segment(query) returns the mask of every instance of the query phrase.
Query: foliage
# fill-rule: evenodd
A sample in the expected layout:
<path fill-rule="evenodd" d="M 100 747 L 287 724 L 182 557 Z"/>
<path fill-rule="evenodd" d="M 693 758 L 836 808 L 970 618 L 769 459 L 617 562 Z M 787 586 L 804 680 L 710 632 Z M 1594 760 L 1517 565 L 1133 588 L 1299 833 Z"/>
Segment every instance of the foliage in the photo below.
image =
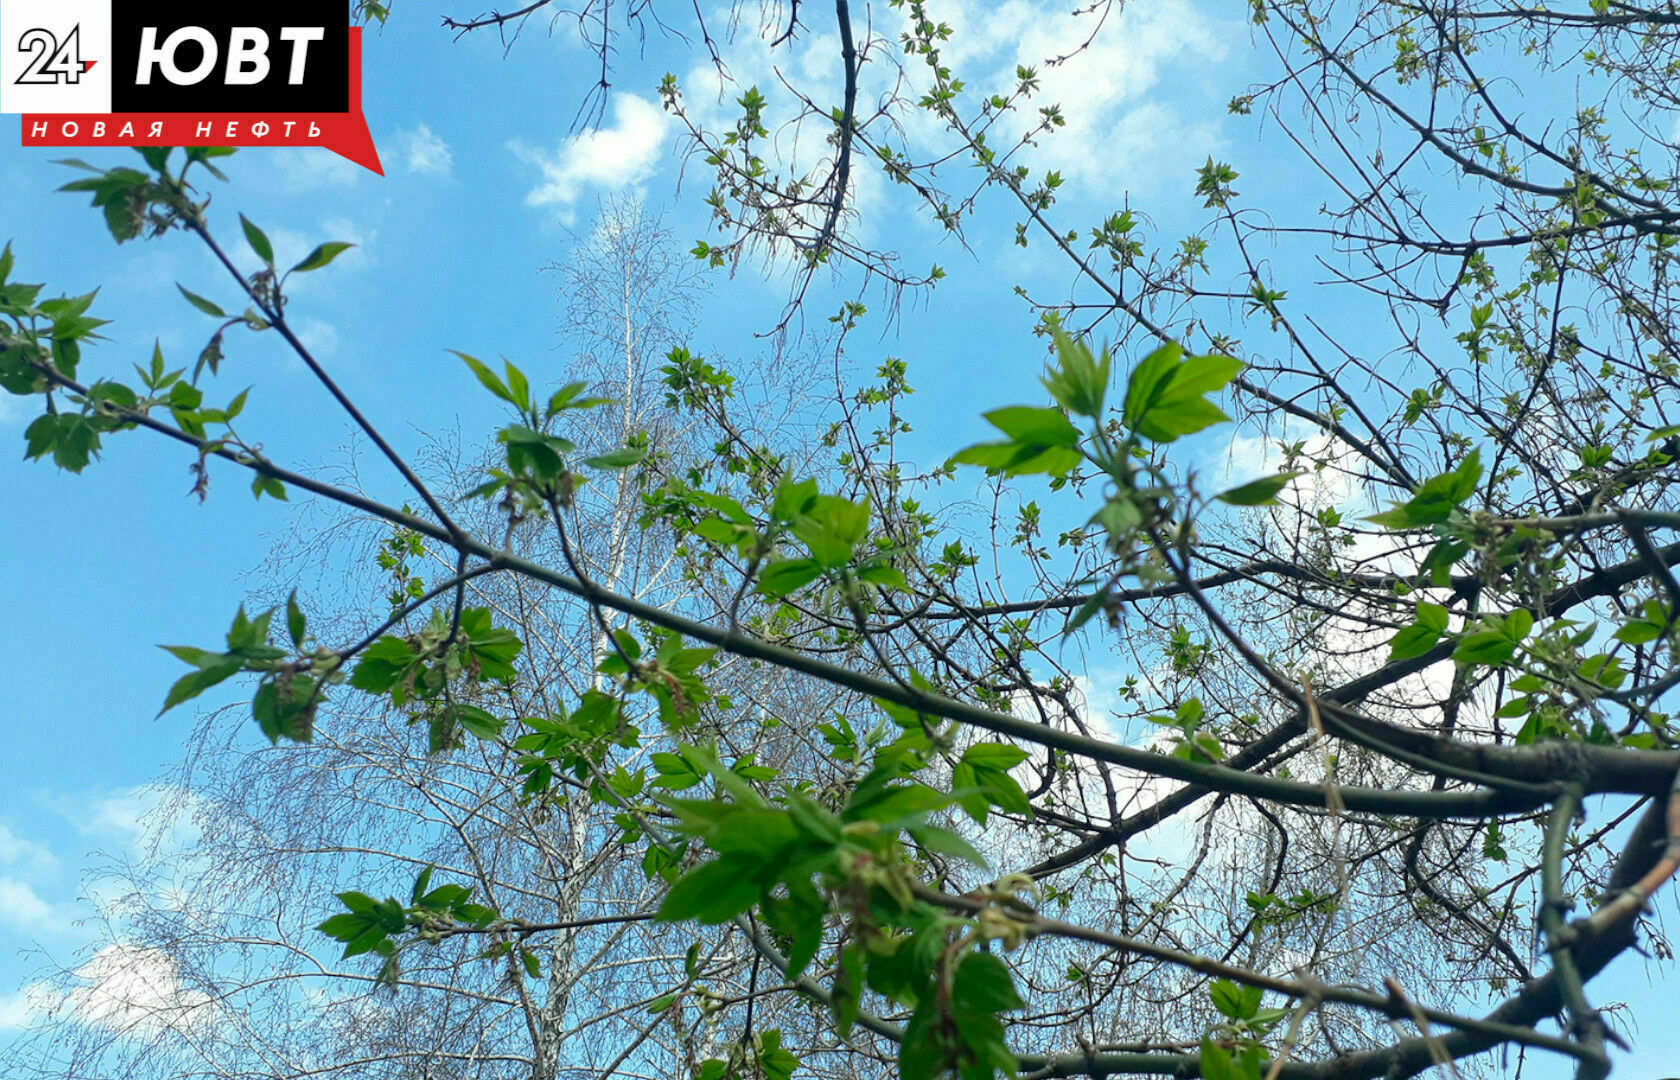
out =
<path fill-rule="evenodd" d="M 1241 1079 L 1404 1076 L 1505 1045 L 1566 1055 L 1584 1078 L 1605 1076 L 1617 1034 L 1589 996 L 1590 979 L 1644 935 L 1667 958 L 1643 905 L 1680 865 L 1680 751 L 1665 703 L 1675 687 L 1675 499 L 1673 247 L 1679 220 L 1670 69 L 1680 38 L 1666 11 L 1599 5 L 1574 15 L 1488 4 L 1254 2 L 1254 36 L 1276 51 L 1280 76 L 1231 104 L 1284 127 L 1340 201 L 1299 227 L 1247 206 L 1234 165 L 1209 159 L 1186 187 L 1207 228 L 1174 243 L 1148 237 L 1129 208 L 1080 231 L 1055 218 L 1061 175 L 1014 163 L 1067 122 L 1028 67 L 999 95 L 976 96 L 942 59 L 954 32 L 918 2 L 903 3 L 903 70 L 921 92 L 859 112 L 860 59 L 886 50 L 837 4 L 844 104 L 796 111 L 831 137 L 832 155 L 809 174 L 773 156 L 767 94 L 747 89 L 732 127 L 703 131 L 669 77 L 660 92 L 719 181 L 708 201 L 720 234 L 691 252 L 706 267 L 793 258 L 797 307 L 818 267 L 848 263 L 898 288 L 932 285 L 847 233 L 852 168 L 878 167 L 950 232 L 964 230 L 980 198 L 943 198 L 937 165 L 956 154 L 979 170 L 982 192 L 1022 215 L 1014 240 L 1051 245 L 1079 282 L 1066 303 L 1029 302 L 1046 345 L 1045 399 L 984 411 L 994 434 L 917 473 L 905 452 L 909 365 L 891 358 L 839 400 L 818 459 L 746 420 L 738 376 L 672 339 L 657 392 L 709 453 L 686 456 L 592 380 L 563 377 L 551 391 L 518 366 L 456 352 L 472 381 L 512 412 L 468 497 L 444 500 L 347 399 L 337 395 L 421 506 L 398 509 L 271 460 L 234 428 L 246 398 L 206 409 L 229 329 L 278 334 L 338 394 L 291 328 L 288 275 L 325 269 L 346 245 L 328 241 L 283 275 L 264 231 L 240 215 L 247 257 L 224 250 L 193 185 L 226 151 L 143 152 L 148 171 L 74 164 L 116 241 L 188 231 L 228 267 L 243 315 L 180 286 L 189 305 L 220 323 L 189 377 L 155 350 L 135 386 L 80 373 L 95 296 L 41 300 L 0 255 L 0 387 L 43 402 L 26 453 L 81 473 L 116 433 L 142 429 L 186 447 L 203 495 L 212 461 L 247 470 L 258 497 L 308 493 L 392 528 L 390 613 L 329 644 L 300 600 L 233 622 L 222 649 L 170 646 L 190 668 L 163 699 L 173 709 L 238 674 L 253 680 L 252 714 L 270 742 L 316 738 L 322 714 L 367 711 L 425 728 L 425 761 L 479 753 L 517 806 L 577 814 L 582 889 L 638 902 L 611 915 L 535 920 L 427 863 L 404 900 L 348 889 L 318 929 L 401 994 L 429 952 L 462 940 L 514 985 L 558 976 L 537 942 L 597 925 L 648 924 L 685 948 L 646 1012 L 687 1032 L 663 1058 L 634 1037 L 612 1052 L 710 1079 L 863 1073 L 890 1052 L 904 1080 L 1147 1073 Z M 589 510 L 668 542 L 687 590 L 649 598 L 588 553 Z M 576 601 L 586 662 L 570 682 L 532 658 L 543 635 L 469 589 L 527 589 Z M 1577 101 L 1562 127 L 1508 121 L 1486 73 L 1590 71 L 1605 100 Z M 1232 425 L 1278 448 L 1246 481 L 1206 495 L 1195 448 Z M 946 523 L 954 483 L 987 492 L 990 556 Z M 1206 810 L 1180 866 L 1137 851 L 1195 807 Z M 1631 832 L 1574 833 L 1586 796 L 1623 796 Z M 1260 239 L 1319 254 L 1340 280 L 1319 287 L 1301 263 L 1257 261 Z M 538 1076 L 563 1072 L 559 1011 L 522 1058 Z M 901 134 L 910 112 L 929 113 L 949 140 L 933 155 Z M 1133 661 L 1121 689 L 1093 708 L 1106 654 Z M 1466 179 L 1470 194 L 1424 206 L 1442 165 Z M 833 317 L 838 349 L 869 312 L 860 295 Z M 1197 283 L 1213 264 L 1239 284 L 1218 294 Z M 1526 52 L 1479 67 L 1494 36 Z M 1651 122 L 1631 129 L 1606 119 L 1614 103 Z M 609 446 L 587 425 L 620 408 Z M 1504 997 L 1484 1018 L 1464 1014 L 1484 992 Z M 406 561 L 424 554 L 440 568 L 422 582 Z M 1545 941 L 1546 971 L 1531 970 L 1530 936 Z"/>

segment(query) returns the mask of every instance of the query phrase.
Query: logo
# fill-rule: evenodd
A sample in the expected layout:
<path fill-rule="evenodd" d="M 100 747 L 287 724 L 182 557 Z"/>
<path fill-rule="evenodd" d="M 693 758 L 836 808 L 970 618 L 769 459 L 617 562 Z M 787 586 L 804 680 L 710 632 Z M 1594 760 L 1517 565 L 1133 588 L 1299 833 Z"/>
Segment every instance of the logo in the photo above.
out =
<path fill-rule="evenodd" d="M 72 28 L 67 38 L 60 44 L 50 30 L 37 27 L 24 32 L 18 43 L 18 50 L 31 53 L 32 58 L 15 81 L 19 84 L 77 84 L 83 73 L 92 67 L 94 62 L 81 60 L 79 53 L 80 24 Z"/>
<path fill-rule="evenodd" d="M 22 141 L 25 146 L 178 145 L 277 146 L 320 145 L 380 173 L 382 169 L 361 109 L 361 30 L 348 26 L 343 0 L 296 0 L 268 5 L 231 5 L 222 0 L 160 4 L 147 0 L 0 0 L 0 112 L 23 114 Z"/>

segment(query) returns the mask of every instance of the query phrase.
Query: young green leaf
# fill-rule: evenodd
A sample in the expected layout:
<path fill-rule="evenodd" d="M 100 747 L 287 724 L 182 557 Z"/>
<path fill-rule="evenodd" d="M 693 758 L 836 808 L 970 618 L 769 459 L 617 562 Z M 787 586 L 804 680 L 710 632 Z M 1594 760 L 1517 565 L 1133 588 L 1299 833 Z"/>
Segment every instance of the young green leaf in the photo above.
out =
<path fill-rule="evenodd" d="M 1263 477 L 1224 491 L 1217 496 L 1220 501 L 1237 506 L 1262 506 L 1275 504 L 1277 495 L 1294 479 L 1305 474 L 1305 470 L 1295 470 Z"/>
<path fill-rule="evenodd" d="M 710 924 L 725 922 L 749 908 L 757 901 L 760 891 L 754 875 L 760 864 L 757 859 L 744 855 L 722 856 L 688 872 L 673 885 L 658 909 L 657 916 L 661 921 L 678 921 L 691 919 Z"/>
<path fill-rule="evenodd" d="M 606 469 L 620 469 L 638 464 L 648 456 L 645 448 L 623 448 L 583 459 L 583 464 L 590 467 Z"/>
<path fill-rule="evenodd" d="M 517 400 L 507 385 L 489 367 L 479 360 L 458 350 L 450 349 L 449 351 L 462 360 L 472 371 L 483 386 L 499 398 L 519 408 L 523 403 Z"/>
<path fill-rule="evenodd" d="M 190 303 L 198 309 L 208 315 L 219 318 L 227 318 L 227 314 L 223 309 L 211 301 L 188 290 L 177 282 L 177 288 Z"/>
<path fill-rule="evenodd" d="M 288 596 L 287 605 L 287 620 L 288 632 L 294 646 L 301 649 L 306 631 L 306 618 L 298 603 L 296 590 L 294 588 Z"/>
<path fill-rule="evenodd" d="M 264 232 L 241 213 L 239 216 L 244 234 L 248 243 L 256 255 L 272 270 L 274 261 L 272 245 Z"/>
<path fill-rule="evenodd" d="M 342 253 L 355 245 L 347 242 L 326 242 L 317 246 L 301 261 L 292 268 L 291 272 L 308 272 L 327 266 Z"/>

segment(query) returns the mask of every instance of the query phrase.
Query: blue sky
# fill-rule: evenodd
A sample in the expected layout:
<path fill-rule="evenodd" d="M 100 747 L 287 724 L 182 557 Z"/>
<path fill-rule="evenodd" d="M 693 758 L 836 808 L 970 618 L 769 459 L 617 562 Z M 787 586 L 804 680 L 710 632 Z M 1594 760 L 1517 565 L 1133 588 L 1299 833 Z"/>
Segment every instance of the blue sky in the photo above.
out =
<path fill-rule="evenodd" d="M 653 87 L 667 68 L 697 87 L 706 70 L 681 44 L 650 37 L 643 60 L 628 55 L 599 129 L 575 131 L 575 108 L 597 70 L 563 26 L 552 36 L 536 22 L 508 52 L 489 34 L 454 42 L 421 5 L 400 4 L 388 28 L 365 35 L 364 107 L 387 172 L 383 179 L 320 150 L 245 150 L 232 159 L 209 216 L 231 249 L 236 208 L 267 229 L 283 263 L 323 240 L 352 240 L 357 248 L 295 289 L 291 313 L 306 341 L 399 449 L 414 451 L 433 430 L 487 431 L 500 415 L 445 349 L 511 358 L 542 382 L 564 382 L 554 281 L 538 269 L 564 252 L 568 229 L 586 228 L 598 198 L 636 192 L 686 239 L 707 236 L 700 200 L 708 179 L 694 162 L 683 180 L 676 125 L 659 110 Z M 23 405 L 0 397 L 0 505 L 3 509 L 0 647 L 15 665 L 0 694 L 9 737 L 0 793 L 0 1041 L 26 1012 L 15 990 L 39 971 L 40 955 L 67 962 L 88 935 L 74 921 L 91 913 L 80 879 L 93 851 L 125 852 L 136 840 L 147 786 L 178 758 L 191 716 L 153 717 L 179 665 L 155 644 L 214 642 L 247 591 L 245 576 L 288 522 L 288 508 L 254 501 L 231 470 L 215 471 L 206 503 L 188 497 L 187 461 L 174 447 L 133 435 L 110 440 L 104 460 L 78 478 L 20 459 Z M 1087 65 L 1046 77 L 1074 121 L 1036 159 L 1069 177 L 1060 211 L 1077 225 L 1118 208 L 1123 191 L 1170 237 L 1198 225 L 1193 170 L 1209 153 L 1237 164 L 1243 194 L 1259 206 L 1294 193 L 1300 167 L 1222 106 L 1258 74 L 1237 2 L 1140 7 Z M 910 359 L 917 438 L 929 461 L 983 435 L 982 408 L 1041 397 L 1032 314 L 1009 291 L 1019 281 L 1048 296 L 1065 295 L 1071 275 L 1043 248 L 1016 249 L 1006 208 L 980 214 L 967 252 L 892 199 L 879 182 L 865 182 L 859 196 L 873 217 L 864 238 L 901 249 L 909 266 L 944 265 L 948 281 L 889 325 L 878 313 L 849 344 L 851 362 L 865 372 L 888 354 Z M 52 193 L 67 171 L 48 162 L 64 151 L 18 149 L 18 119 L 0 117 L 0 239 L 12 239 L 20 276 L 72 294 L 102 287 L 95 313 L 116 320 L 86 363 L 119 372 L 159 344 L 174 366 L 191 361 L 212 326 L 176 293 L 175 283 L 232 302 L 208 255 L 185 235 L 118 248 L 80 197 Z M 215 396 L 253 387 L 244 425 L 278 461 L 321 464 L 337 460 L 348 431 L 301 367 L 270 336 L 232 333 Z M 694 349 L 734 362 L 768 348 L 752 334 L 775 323 L 787 286 L 746 269 L 716 274 Z M 1013 2 L 989 11 L 986 24 L 958 37 L 950 59 L 965 70 L 1002 72 L 1055 50 L 1057 7 Z M 1626 958 L 1599 994 L 1646 1004 L 1640 1055 L 1625 1075 L 1657 1075 L 1680 1048 L 1680 1036 L 1658 1024 L 1638 961 Z M 816 32 L 791 62 L 807 80 L 833 73 L 833 36 Z M 743 81 L 768 76 L 768 63 L 748 32 L 733 55 Z M 363 478 L 372 493 L 402 501 L 396 480 L 364 456 Z M 817 323 L 849 293 L 824 285 L 810 303 Z M 129 151 L 86 151 L 95 164 L 126 162 Z M 719 115 L 703 91 L 690 99 L 701 114 Z"/>

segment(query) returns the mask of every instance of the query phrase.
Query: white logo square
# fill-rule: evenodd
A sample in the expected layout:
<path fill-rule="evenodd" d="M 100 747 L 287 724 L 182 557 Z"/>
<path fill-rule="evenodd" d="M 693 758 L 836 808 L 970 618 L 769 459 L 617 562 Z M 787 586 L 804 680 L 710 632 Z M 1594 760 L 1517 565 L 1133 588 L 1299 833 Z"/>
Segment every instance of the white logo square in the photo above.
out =
<path fill-rule="evenodd" d="M 113 70 L 111 0 L 0 0 L 0 113 L 107 113 L 111 112 Z"/>

